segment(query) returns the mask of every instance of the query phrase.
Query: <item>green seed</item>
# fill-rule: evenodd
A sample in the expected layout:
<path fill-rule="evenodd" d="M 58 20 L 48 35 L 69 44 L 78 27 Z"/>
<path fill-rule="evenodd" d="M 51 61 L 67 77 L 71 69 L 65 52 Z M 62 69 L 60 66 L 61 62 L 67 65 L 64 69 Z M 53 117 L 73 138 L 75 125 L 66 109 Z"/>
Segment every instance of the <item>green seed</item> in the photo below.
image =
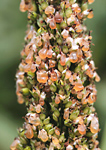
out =
<path fill-rule="evenodd" d="M 88 137 L 92 137 L 93 133 L 89 132 L 87 132 L 86 136 Z"/>
<path fill-rule="evenodd" d="M 66 86 L 65 84 L 65 90 L 68 91 L 69 91 L 70 87 L 71 86 L 67 84 Z"/>
<path fill-rule="evenodd" d="M 40 119 L 43 120 L 45 119 L 46 115 L 44 114 L 40 114 Z"/>
<path fill-rule="evenodd" d="M 70 116 L 71 121 L 72 120 L 75 120 L 79 114 L 79 111 L 74 111 Z"/>
<path fill-rule="evenodd" d="M 64 121 L 64 124 L 69 127 L 70 125 L 71 127 L 71 123 L 69 123 L 69 119 L 68 119 Z"/>
<path fill-rule="evenodd" d="M 60 95 L 64 95 L 64 90 L 62 89 L 60 89 L 59 92 Z"/>
<path fill-rule="evenodd" d="M 84 3 L 83 5 L 82 3 L 82 11 L 84 11 L 88 9 L 88 3 Z"/>
<path fill-rule="evenodd" d="M 24 137 L 25 133 L 25 131 L 21 131 L 19 134 L 19 136 Z"/>
<path fill-rule="evenodd" d="M 57 116 L 53 113 L 53 118 L 57 123 L 58 121 L 58 120 Z"/>
<path fill-rule="evenodd" d="M 72 106 L 72 101 L 69 101 L 65 106 L 65 108 L 70 108 L 71 104 Z"/>
<path fill-rule="evenodd" d="M 18 150 L 24 150 L 23 146 L 20 144 L 18 144 L 16 148 Z"/>
<path fill-rule="evenodd" d="M 35 77 L 35 73 L 34 73 L 30 71 L 26 74 L 28 74 L 28 76 L 32 78 Z"/>
<path fill-rule="evenodd" d="M 49 5 L 45 2 L 44 1 L 41 5 L 41 7 L 44 11 L 47 7 Z"/>
<path fill-rule="evenodd" d="M 62 42 L 62 38 L 58 38 L 57 41 L 58 44 L 61 45 L 63 41 Z"/>
<path fill-rule="evenodd" d="M 59 117 L 60 115 L 59 111 L 57 110 L 54 111 L 55 116 Z"/>
<path fill-rule="evenodd" d="M 20 141 L 22 145 L 25 144 L 27 144 L 27 141 L 24 139 L 26 138 L 20 137 Z"/>
<path fill-rule="evenodd" d="M 83 111 L 84 114 L 88 114 L 88 113 L 90 110 L 89 106 L 88 108 L 87 106 Z"/>
<path fill-rule="evenodd" d="M 69 0 L 69 3 L 72 4 L 76 1 L 74 0 Z"/>
<path fill-rule="evenodd" d="M 35 3 L 33 3 L 33 9 L 35 13 L 37 11 L 37 7 Z"/>
<path fill-rule="evenodd" d="M 61 73 L 64 69 L 62 68 L 64 67 L 60 65 L 60 62 L 58 65 L 58 69 Z"/>
<path fill-rule="evenodd" d="M 52 135 L 54 133 L 55 129 L 53 128 L 49 130 L 48 133 L 50 135 Z"/>
<path fill-rule="evenodd" d="M 58 24 L 56 24 L 56 27 L 59 31 L 60 29 L 60 25 Z"/>
<path fill-rule="evenodd" d="M 71 62 L 69 60 L 66 62 L 66 66 L 69 67 L 71 66 Z"/>
<path fill-rule="evenodd" d="M 26 146 L 28 147 L 24 148 L 24 150 L 31 150 L 30 146 Z"/>
<path fill-rule="evenodd" d="M 67 8 L 65 14 L 66 12 L 66 17 L 70 18 L 68 17 L 70 17 L 72 13 L 72 9 L 71 8 Z"/>
<path fill-rule="evenodd" d="M 62 3 L 60 5 L 63 10 L 65 6 L 64 3 L 65 2 L 60 2 Z"/>
<path fill-rule="evenodd" d="M 50 89 L 52 92 L 56 92 L 57 88 L 55 85 L 56 84 L 52 84 L 50 87 Z"/>
<path fill-rule="evenodd" d="M 45 128 L 48 132 L 52 127 L 52 124 L 50 123 L 46 125 L 45 124 Z"/>
<path fill-rule="evenodd" d="M 67 46 L 63 46 L 63 51 L 64 53 L 68 53 L 68 49 Z"/>
<path fill-rule="evenodd" d="M 65 141 L 65 137 L 63 132 L 59 139 L 60 144 L 61 143 Z"/>
<path fill-rule="evenodd" d="M 50 117 L 49 117 L 47 118 L 42 122 L 45 124 L 45 125 L 49 123 L 50 119 Z"/>
<path fill-rule="evenodd" d="M 60 27 L 63 29 L 67 27 L 67 25 L 65 21 L 63 21 L 62 23 L 61 21 Z"/>
<path fill-rule="evenodd" d="M 44 13 L 43 12 L 42 17 L 45 21 L 46 17 L 46 14 Z"/>
<path fill-rule="evenodd" d="M 23 95 L 28 95 L 29 93 L 29 89 L 28 88 L 24 88 L 20 91 L 22 91 Z"/>

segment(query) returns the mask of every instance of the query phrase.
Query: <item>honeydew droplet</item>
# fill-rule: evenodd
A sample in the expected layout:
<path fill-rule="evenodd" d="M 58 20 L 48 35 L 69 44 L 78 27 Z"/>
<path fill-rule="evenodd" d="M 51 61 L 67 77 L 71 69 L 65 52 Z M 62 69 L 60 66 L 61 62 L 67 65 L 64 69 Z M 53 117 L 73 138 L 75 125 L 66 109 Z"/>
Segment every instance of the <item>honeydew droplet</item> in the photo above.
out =
<path fill-rule="evenodd" d="M 36 58 L 36 63 L 37 65 L 41 64 L 41 59 L 38 55 Z"/>
<path fill-rule="evenodd" d="M 82 125 L 78 125 L 78 130 L 81 135 L 87 134 L 86 133 L 86 128 L 85 124 L 80 124 Z"/>
<path fill-rule="evenodd" d="M 24 102 L 24 100 L 22 95 L 18 95 L 18 99 L 17 100 L 19 104 L 23 104 Z"/>
<path fill-rule="evenodd" d="M 71 75 L 69 79 L 70 83 L 73 83 L 73 76 Z"/>
<path fill-rule="evenodd" d="M 91 4 L 95 1 L 93 0 L 88 0 L 88 3 Z"/>
<path fill-rule="evenodd" d="M 91 93 L 88 98 L 88 102 L 91 104 L 95 102 L 96 101 L 96 97 L 97 96 L 93 95 L 93 93 Z"/>
<path fill-rule="evenodd" d="M 39 56 L 41 59 L 45 59 L 47 56 L 47 49 L 44 48 L 39 51 Z"/>
<path fill-rule="evenodd" d="M 73 8 L 76 13 L 80 13 L 81 11 L 81 9 L 77 3 L 76 3 L 72 5 Z"/>
<path fill-rule="evenodd" d="M 66 72 L 65 78 L 68 79 L 71 77 L 71 72 L 72 71 L 68 70 Z"/>
<path fill-rule="evenodd" d="M 36 112 L 39 113 L 41 112 L 41 105 L 39 103 L 36 107 Z"/>
<path fill-rule="evenodd" d="M 70 53 L 69 58 L 70 62 L 75 63 L 78 61 L 77 53 L 74 51 Z"/>
<path fill-rule="evenodd" d="M 61 56 L 60 60 L 60 64 L 63 66 L 65 66 L 66 62 L 66 55 L 62 53 Z"/>
<path fill-rule="evenodd" d="M 91 119 L 90 129 L 92 133 L 97 133 L 99 130 L 99 123 L 97 117 L 93 117 L 92 121 Z"/>
<path fill-rule="evenodd" d="M 49 60 L 49 68 L 51 68 L 55 67 L 56 62 L 53 60 Z"/>
<path fill-rule="evenodd" d="M 72 145 L 68 145 L 66 148 L 66 150 L 73 150 L 73 146 Z"/>
<path fill-rule="evenodd" d="M 92 19 L 94 16 L 93 11 L 90 11 L 87 17 L 90 19 Z"/>
<path fill-rule="evenodd" d="M 37 74 L 37 78 L 38 82 L 42 83 L 46 83 L 48 79 L 48 75 L 46 71 L 42 70 L 40 71 L 38 71 Z"/>
<path fill-rule="evenodd" d="M 76 32 L 80 33 L 81 31 L 82 33 L 82 27 L 79 23 L 79 25 L 76 25 Z"/>
<path fill-rule="evenodd" d="M 19 139 L 15 139 L 11 145 L 10 148 L 12 150 L 16 150 L 17 145 L 21 143 L 20 142 Z"/>
<path fill-rule="evenodd" d="M 30 124 L 27 124 L 26 127 L 27 131 L 26 129 L 26 136 L 28 139 L 32 139 L 34 135 L 32 128 Z"/>
<path fill-rule="evenodd" d="M 47 52 L 47 56 L 48 58 L 52 58 L 52 49 L 49 49 Z"/>
<path fill-rule="evenodd" d="M 52 141 L 54 145 L 60 144 L 59 143 L 59 141 L 56 137 L 52 137 Z"/>
<path fill-rule="evenodd" d="M 57 23 L 61 23 L 62 21 L 62 16 L 58 13 L 60 12 L 56 12 L 56 13 L 54 18 Z"/>
<path fill-rule="evenodd" d="M 74 88 L 73 89 L 77 90 L 75 91 L 80 91 L 84 89 L 84 85 L 83 87 L 82 83 L 80 83 L 76 82 L 75 84 L 74 82 Z"/>
<path fill-rule="evenodd" d="M 23 0 L 21 0 L 20 6 L 20 10 L 21 12 L 25 12 L 26 11 L 25 8 L 25 1 Z"/>
<path fill-rule="evenodd" d="M 88 51 L 89 49 L 89 44 L 88 43 L 84 43 L 84 46 L 82 48 L 83 51 Z"/>
<path fill-rule="evenodd" d="M 54 19 L 51 19 L 49 23 L 51 23 L 49 25 L 51 29 L 56 29 L 56 23 Z"/>
<path fill-rule="evenodd" d="M 44 100 L 45 99 L 40 98 L 39 103 L 42 107 L 45 103 Z"/>
<path fill-rule="evenodd" d="M 100 77 L 96 72 L 95 81 L 98 82 L 100 81 Z"/>
<path fill-rule="evenodd" d="M 31 67 L 31 65 L 33 64 L 29 63 L 25 65 L 24 68 L 24 72 L 26 72 L 30 71 Z"/>
<path fill-rule="evenodd" d="M 56 81 L 57 79 L 57 74 L 58 73 L 55 72 L 51 73 L 51 79 L 52 81 Z"/>
<path fill-rule="evenodd" d="M 25 60 L 27 64 L 28 63 L 31 63 L 33 60 L 33 51 L 31 51 L 28 55 Z"/>
<path fill-rule="evenodd" d="M 33 72 L 33 74 L 36 70 L 36 66 L 37 65 L 33 64 L 31 66 L 31 72 Z"/>

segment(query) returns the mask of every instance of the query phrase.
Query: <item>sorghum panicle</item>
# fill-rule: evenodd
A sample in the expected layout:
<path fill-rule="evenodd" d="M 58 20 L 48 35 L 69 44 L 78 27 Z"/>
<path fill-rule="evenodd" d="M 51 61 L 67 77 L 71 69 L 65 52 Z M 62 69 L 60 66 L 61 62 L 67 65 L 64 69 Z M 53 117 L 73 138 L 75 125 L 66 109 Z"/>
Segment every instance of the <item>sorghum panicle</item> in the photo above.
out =
<path fill-rule="evenodd" d="M 96 71 L 96 68 L 92 59 L 91 48 L 91 41 L 92 37 L 84 24 L 84 19 L 93 17 L 93 13 L 92 9 L 88 9 L 88 5 L 94 2 L 94 0 L 21 0 L 20 6 L 20 10 L 23 12 L 28 11 L 28 29 L 26 33 L 25 40 L 25 46 L 21 52 L 21 56 L 22 60 L 20 64 L 18 70 L 16 74 L 16 92 L 19 104 L 25 103 L 27 109 L 27 113 L 25 117 L 25 121 L 22 128 L 19 128 L 18 132 L 19 136 L 13 140 L 14 141 L 10 147 L 11 150 L 58 150 L 56 149 L 65 150 L 101 150 L 98 147 L 99 142 L 97 140 L 99 130 L 99 124 L 97 114 L 93 105 L 96 100 L 97 93 L 94 81 L 99 81 L 100 79 Z"/>

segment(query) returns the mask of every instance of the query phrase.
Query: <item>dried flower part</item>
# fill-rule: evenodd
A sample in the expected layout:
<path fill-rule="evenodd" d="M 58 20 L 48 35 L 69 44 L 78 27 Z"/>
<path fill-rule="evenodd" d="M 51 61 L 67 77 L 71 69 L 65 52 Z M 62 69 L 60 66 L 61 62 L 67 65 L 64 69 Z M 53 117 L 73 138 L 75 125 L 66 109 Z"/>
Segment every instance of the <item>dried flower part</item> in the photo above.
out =
<path fill-rule="evenodd" d="M 10 148 L 11 150 L 15 150 L 18 144 L 20 144 L 20 140 L 19 139 L 15 139 L 11 145 Z"/>
<path fill-rule="evenodd" d="M 61 23 L 63 19 L 61 15 L 60 16 L 59 12 L 56 12 L 56 13 L 54 18 L 57 23 Z"/>
<path fill-rule="evenodd" d="M 66 109 L 64 112 L 64 119 L 68 119 L 69 117 L 69 109 Z"/>
<path fill-rule="evenodd" d="M 94 3 L 94 0 L 83 0 L 85 1 L 77 0 L 61 0 L 54 1 L 48 0 L 21 0 L 20 6 L 20 10 L 23 12 L 28 11 L 28 29 L 26 33 L 25 40 L 25 45 L 21 53 L 21 62 L 18 69 L 16 76 L 16 92 L 19 103 L 23 105 L 24 101 L 27 108 L 27 113 L 25 116 L 25 121 L 22 128 L 19 128 L 18 132 L 19 136 L 14 141 L 10 147 L 11 150 L 28 150 L 44 150 L 42 149 L 51 150 L 75 150 L 73 149 L 82 150 L 90 150 L 88 149 L 96 150 L 100 150 L 98 147 L 99 142 L 97 141 L 97 137 L 99 130 L 99 123 L 95 109 L 93 105 L 96 100 L 97 92 L 94 81 L 99 82 L 100 78 L 97 73 L 95 65 L 92 59 L 91 48 L 91 42 L 92 38 L 83 22 L 87 18 L 93 18 L 93 13 L 92 9 L 88 9 L 88 4 Z"/>
<path fill-rule="evenodd" d="M 55 12 L 55 8 L 54 10 L 53 6 L 48 6 L 45 10 L 45 14 L 50 15 L 48 14 L 53 14 Z"/>
<path fill-rule="evenodd" d="M 47 132 L 43 129 L 40 131 L 39 130 L 38 138 L 41 138 L 42 141 L 45 142 L 48 140 Z"/>
<path fill-rule="evenodd" d="M 59 95 L 56 95 L 55 102 L 57 104 L 61 103 L 60 102 L 60 100 Z"/>

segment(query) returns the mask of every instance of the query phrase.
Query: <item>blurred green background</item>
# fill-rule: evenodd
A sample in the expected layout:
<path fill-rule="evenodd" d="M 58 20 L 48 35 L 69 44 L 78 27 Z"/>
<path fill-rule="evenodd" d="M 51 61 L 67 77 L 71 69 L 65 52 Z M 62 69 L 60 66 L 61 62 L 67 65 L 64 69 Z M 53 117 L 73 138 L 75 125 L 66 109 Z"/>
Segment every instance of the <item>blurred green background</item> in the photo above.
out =
<path fill-rule="evenodd" d="M 20 0 L 14 1 L 16 0 L 4 0 L 0 1 L 0 150 L 9 150 L 9 147 L 17 133 L 16 129 L 21 126 L 24 120 L 21 116 L 24 116 L 26 112 L 25 107 L 24 105 L 19 105 L 17 102 L 15 92 L 15 78 L 16 68 L 17 68 L 20 61 L 20 52 L 23 47 L 25 33 L 26 29 L 27 19 L 27 14 L 25 13 L 21 13 L 19 10 L 19 6 Z M 92 46 L 93 56 L 95 63 L 98 68 L 98 72 L 101 77 L 101 82 L 97 83 L 98 97 L 97 101 L 95 105 L 99 117 L 100 123 L 101 132 L 99 134 L 100 146 L 102 150 L 106 150 L 106 77 L 106 23 L 106 0 L 96 0 L 96 2 L 90 6 L 94 9 L 94 18 L 90 20 L 87 20 L 86 22 L 88 29 L 93 30 L 92 34 L 93 38 L 93 42 L 96 46 Z"/>

